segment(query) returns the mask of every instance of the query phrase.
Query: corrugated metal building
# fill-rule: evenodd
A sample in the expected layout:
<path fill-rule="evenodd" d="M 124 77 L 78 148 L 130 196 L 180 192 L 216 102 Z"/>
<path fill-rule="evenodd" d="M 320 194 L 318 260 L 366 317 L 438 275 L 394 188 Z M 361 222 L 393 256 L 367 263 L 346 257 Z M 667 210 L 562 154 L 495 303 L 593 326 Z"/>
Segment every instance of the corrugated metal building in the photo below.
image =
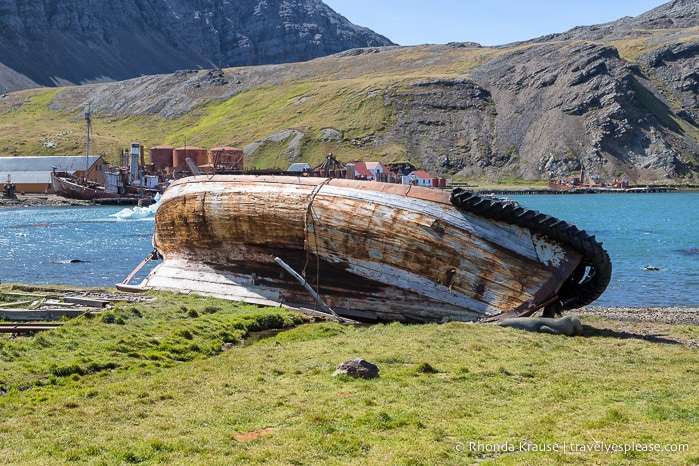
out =
<path fill-rule="evenodd" d="M 294 163 L 292 164 L 291 164 L 287 171 L 290 172 L 299 172 L 297 173 L 306 172 L 310 172 L 312 171 L 312 167 L 307 163 Z"/>
<path fill-rule="evenodd" d="M 104 174 L 107 168 L 107 163 L 102 157 L 93 155 L 88 157 L 82 156 L 50 156 L 28 157 L 0 157 L 0 183 L 4 183 L 8 178 L 8 174 L 16 187 L 17 193 L 52 193 L 51 178 L 51 173 L 54 169 L 59 172 L 67 172 L 80 177 L 84 176 L 87 163 L 88 168 L 88 179 L 104 185 Z"/>

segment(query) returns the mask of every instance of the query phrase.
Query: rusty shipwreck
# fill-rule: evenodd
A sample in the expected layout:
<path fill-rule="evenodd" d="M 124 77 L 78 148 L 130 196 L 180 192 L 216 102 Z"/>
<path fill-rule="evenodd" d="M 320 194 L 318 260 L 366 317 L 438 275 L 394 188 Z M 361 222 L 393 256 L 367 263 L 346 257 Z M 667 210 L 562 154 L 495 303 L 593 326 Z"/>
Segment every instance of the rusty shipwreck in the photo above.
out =
<path fill-rule="evenodd" d="M 522 207 L 515 203 L 460 190 L 448 191 L 405 185 L 341 179 L 281 176 L 213 175 L 183 178 L 172 183 L 164 193 L 155 217 L 154 250 L 152 256 L 162 260 L 138 286 L 129 284 L 129 278 L 117 286 L 127 290 L 158 289 L 191 292 L 256 303 L 315 309 L 328 308 L 343 317 L 375 321 L 470 321 L 529 315 L 541 309 L 545 316 L 591 303 L 603 293 L 611 277 L 610 257 L 593 236 L 564 221 Z"/>

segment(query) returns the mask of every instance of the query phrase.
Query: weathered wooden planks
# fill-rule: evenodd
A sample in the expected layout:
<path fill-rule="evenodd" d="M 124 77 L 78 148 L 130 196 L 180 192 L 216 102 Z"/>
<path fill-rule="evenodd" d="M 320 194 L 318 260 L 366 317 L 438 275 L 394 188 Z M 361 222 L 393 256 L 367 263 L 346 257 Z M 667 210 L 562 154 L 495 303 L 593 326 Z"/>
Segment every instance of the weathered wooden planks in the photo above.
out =
<path fill-rule="evenodd" d="M 165 192 L 156 216 L 155 246 L 165 259 L 144 282 L 144 286 L 202 292 L 238 296 L 245 300 L 311 303 L 311 297 L 283 272 L 273 257 L 279 256 L 295 270 L 308 271 L 307 280 L 332 309 L 376 313 L 380 318 L 404 320 L 473 320 L 481 316 L 508 311 L 548 299 L 581 260 L 580 254 L 545 238 L 533 235 L 526 229 L 469 214 L 450 205 L 447 193 L 432 189 L 349 180 L 293 177 L 229 176 L 197 177 L 177 181 Z"/>

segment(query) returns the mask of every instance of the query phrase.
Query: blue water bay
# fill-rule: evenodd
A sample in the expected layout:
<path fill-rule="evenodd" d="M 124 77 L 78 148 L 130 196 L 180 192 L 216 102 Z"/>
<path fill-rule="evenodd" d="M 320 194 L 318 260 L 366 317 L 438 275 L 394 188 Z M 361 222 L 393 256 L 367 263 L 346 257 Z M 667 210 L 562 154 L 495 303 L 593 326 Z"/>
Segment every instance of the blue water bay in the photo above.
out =
<path fill-rule="evenodd" d="M 594 304 L 617 306 L 699 306 L 699 192 L 674 192 L 669 193 L 551 195 L 511 196 L 523 206 L 552 215 L 572 223 L 594 235 L 608 251 L 613 264 L 612 280 L 607 290 Z"/>
<path fill-rule="evenodd" d="M 120 220 L 110 215 L 120 210 L 113 207 L 99 206 L 100 207 L 8 208 L 0 209 L 0 279 L 4 282 L 32 284 L 55 284 L 81 286 L 113 286 L 124 279 L 130 272 L 152 249 L 152 236 L 154 228 L 154 220 L 152 216 L 136 220 Z"/>
<path fill-rule="evenodd" d="M 676 192 L 672 193 L 551 195 L 531 195 L 509 196 L 524 206 L 555 216 L 595 235 L 609 252 L 613 265 L 612 280 L 607 290 L 594 304 L 605 306 L 699 306 L 699 192 Z M 80 286 L 111 286 L 123 280 L 152 249 L 153 216 L 116 216 L 122 208 L 98 207 L 24 208 L 0 208 L 0 281 L 33 284 L 58 284 Z M 150 270 L 147 266 L 133 279 L 136 284 Z"/>

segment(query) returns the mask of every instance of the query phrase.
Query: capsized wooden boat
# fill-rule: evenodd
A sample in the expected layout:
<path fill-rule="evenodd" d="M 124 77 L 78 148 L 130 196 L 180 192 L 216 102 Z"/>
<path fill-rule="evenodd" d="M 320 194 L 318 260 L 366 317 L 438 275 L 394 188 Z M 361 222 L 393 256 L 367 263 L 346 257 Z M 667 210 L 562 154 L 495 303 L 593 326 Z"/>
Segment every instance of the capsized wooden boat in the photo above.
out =
<path fill-rule="evenodd" d="M 118 284 L 121 289 L 158 289 L 197 293 L 256 303 L 318 308 L 315 293 L 330 310 L 349 318 L 386 321 L 469 321 L 518 315 L 529 315 L 542 308 L 546 314 L 589 304 L 605 290 L 612 272 L 608 255 L 595 238 L 567 223 L 507 201 L 482 196 L 458 189 L 451 192 L 421 187 L 356 180 L 278 176 L 214 175 L 189 177 L 174 181 L 164 193 L 155 217 L 154 255 L 163 260 L 140 285 Z M 302 275 L 301 283 L 289 270 Z"/>

